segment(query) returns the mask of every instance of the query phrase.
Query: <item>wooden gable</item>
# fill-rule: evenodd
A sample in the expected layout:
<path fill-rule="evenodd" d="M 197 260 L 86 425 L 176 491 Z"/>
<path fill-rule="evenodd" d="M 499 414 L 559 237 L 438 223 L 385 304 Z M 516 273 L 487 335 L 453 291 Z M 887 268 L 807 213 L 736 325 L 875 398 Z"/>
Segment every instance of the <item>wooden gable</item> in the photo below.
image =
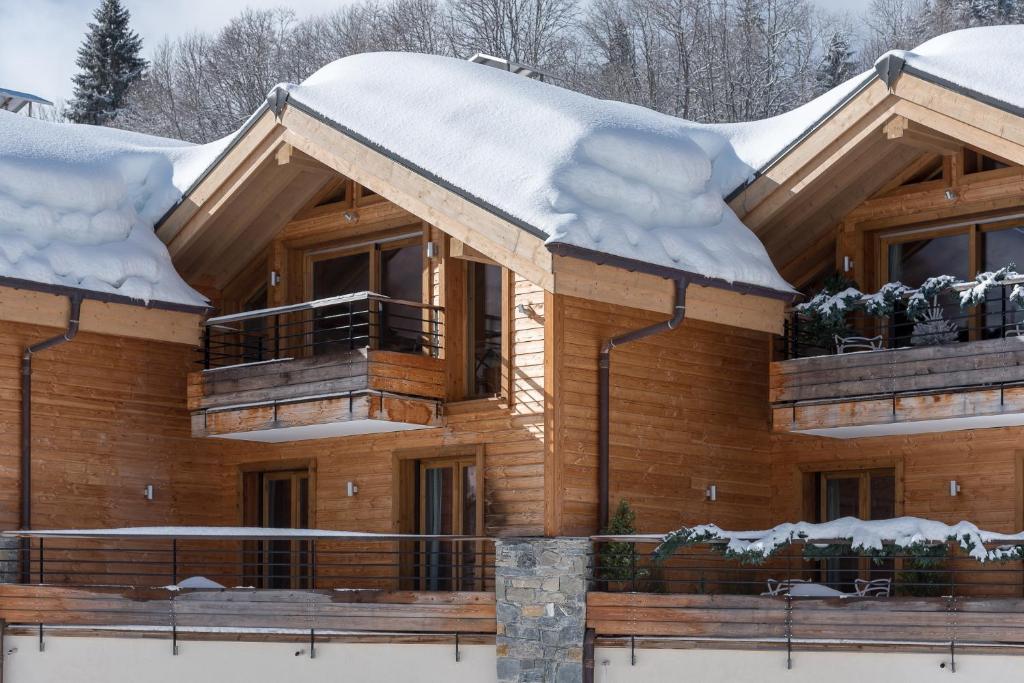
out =
<path fill-rule="evenodd" d="M 895 213 L 904 215 L 915 211 L 937 219 L 959 213 L 1000 208 L 1007 201 L 1020 203 L 1008 194 L 982 187 L 1021 176 L 1018 165 L 1024 163 L 1024 119 L 1003 110 L 905 73 L 889 88 L 879 79 L 867 86 L 768 168 L 729 203 L 740 218 L 760 237 L 784 278 L 799 288 L 813 282 L 823 268 L 841 262 L 844 251 L 854 251 L 844 240 L 856 240 L 851 224 Z M 946 189 L 954 188 L 955 199 L 947 199 Z M 978 173 L 963 173 L 969 162 Z M 936 160 L 944 165 L 936 174 Z"/>
<path fill-rule="evenodd" d="M 450 238 L 454 256 L 499 263 L 542 289 L 669 314 L 673 307 L 672 283 L 663 276 L 646 275 L 614 266 L 598 266 L 578 259 L 553 256 L 540 237 L 470 199 L 295 107 L 286 105 L 277 116 L 269 110 L 257 118 L 157 229 L 180 272 L 192 285 L 218 291 L 280 237 L 295 242 L 326 229 L 347 235 L 354 228 L 339 221 L 339 206 L 350 198 L 341 187 L 345 182 L 380 201 L 358 213 L 373 212 L 376 219 L 419 220 L 434 226 Z M 722 287 L 692 285 L 688 294 L 689 314 L 694 318 L 771 332 L 780 332 L 785 302 L 781 299 L 741 293 Z"/>

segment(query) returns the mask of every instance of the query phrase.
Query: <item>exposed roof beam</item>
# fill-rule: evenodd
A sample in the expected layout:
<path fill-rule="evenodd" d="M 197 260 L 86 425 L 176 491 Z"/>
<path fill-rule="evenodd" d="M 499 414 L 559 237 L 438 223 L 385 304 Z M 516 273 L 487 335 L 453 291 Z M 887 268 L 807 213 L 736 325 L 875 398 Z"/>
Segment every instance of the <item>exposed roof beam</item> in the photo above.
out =
<path fill-rule="evenodd" d="M 909 120 L 906 116 L 896 115 L 883 126 L 883 133 L 887 139 L 893 141 L 919 149 L 944 155 L 957 154 L 963 145 L 954 139 Z"/>

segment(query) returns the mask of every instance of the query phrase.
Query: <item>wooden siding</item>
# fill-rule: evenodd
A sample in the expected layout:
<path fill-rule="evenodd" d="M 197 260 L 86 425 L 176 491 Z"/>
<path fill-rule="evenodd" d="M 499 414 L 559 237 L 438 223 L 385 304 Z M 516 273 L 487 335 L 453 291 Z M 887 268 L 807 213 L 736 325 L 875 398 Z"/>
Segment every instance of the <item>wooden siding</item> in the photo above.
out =
<path fill-rule="evenodd" d="M 626 498 L 637 512 L 640 531 L 665 531 L 690 523 L 713 521 L 725 526 L 760 524 L 769 501 L 769 458 L 767 393 L 768 335 L 687 318 L 678 329 L 613 349 L 611 367 L 610 476 L 611 506 Z M 557 523 L 549 525 L 548 533 L 579 534 L 597 531 L 598 354 L 603 339 L 665 319 L 657 314 L 555 295 L 546 314 L 557 322 L 550 352 L 557 393 L 550 418 L 556 464 L 549 467 L 549 506 L 554 507 Z M 712 483 L 718 487 L 718 502 L 707 502 L 704 491 Z"/>
<path fill-rule="evenodd" d="M 830 647 L 860 648 L 865 644 L 886 645 L 890 647 L 933 647 L 948 651 L 952 640 L 960 647 L 988 643 L 1024 647 L 1024 599 L 939 598 L 792 599 L 740 596 L 589 593 L 587 604 L 587 625 L 599 636 L 658 636 L 713 640 L 727 639 L 783 645 L 788 641 L 798 645 L 828 642 Z"/>
<path fill-rule="evenodd" d="M 0 619 L 9 624 L 44 623 L 48 626 L 71 626 L 130 625 L 158 627 L 200 627 L 323 630 L 416 633 L 463 633 L 486 634 L 495 632 L 495 599 L 493 593 L 470 592 L 434 593 L 362 591 L 264 591 L 245 589 L 206 591 L 122 588 L 69 588 L 46 585 L 9 585 L 0 585 Z"/>
<path fill-rule="evenodd" d="M 183 345 L 81 333 L 72 341 L 33 356 L 33 521 L 35 528 L 218 523 L 229 521 L 220 511 L 230 503 L 214 452 L 203 441 L 191 439 L 185 402 L 186 376 L 191 366 L 191 348 Z M 8 323 L 0 325 L 0 528 L 18 529 L 20 434 L 20 364 L 24 347 L 58 333 L 57 328 Z M 155 487 L 155 499 L 147 502 L 141 493 L 147 483 Z"/>
<path fill-rule="evenodd" d="M 846 398 L 1008 383 L 1024 381 L 1024 339 L 1015 337 L 941 346 L 908 348 L 806 358 L 771 363 L 770 399 L 773 403 Z"/>
<path fill-rule="evenodd" d="M 421 355 L 363 349 L 327 355 L 193 372 L 188 377 L 188 406 L 191 411 L 272 401 L 293 400 L 311 396 L 372 390 L 436 399 L 444 398 L 444 363 L 439 359 Z"/>

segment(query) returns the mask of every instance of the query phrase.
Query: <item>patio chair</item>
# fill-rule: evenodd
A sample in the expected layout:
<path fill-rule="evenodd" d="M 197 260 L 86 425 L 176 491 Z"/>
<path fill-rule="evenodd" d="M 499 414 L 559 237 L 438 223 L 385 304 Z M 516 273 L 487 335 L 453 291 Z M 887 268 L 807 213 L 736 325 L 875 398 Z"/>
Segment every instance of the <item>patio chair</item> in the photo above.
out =
<path fill-rule="evenodd" d="M 854 581 L 855 595 L 863 597 L 889 597 L 891 594 L 891 579 L 886 578 L 872 580 L 856 579 Z"/>
<path fill-rule="evenodd" d="M 767 584 L 768 590 L 760 594 L 763 596 L 786 596 L 793 584 L 800 583 L 808 583 L 809 579 L 787 579 L 783 580 L 767 579 Z"/>
<path fill-rule="evenodd" d="M 834 335 L 835 345 L 836 343 L 837 354 L 841 354 L 853 351 L 876 351 L 882 349 L 883 337 L 879 335 L 872 337 L 852 336 L 842 337 L 838 335 Z"/>

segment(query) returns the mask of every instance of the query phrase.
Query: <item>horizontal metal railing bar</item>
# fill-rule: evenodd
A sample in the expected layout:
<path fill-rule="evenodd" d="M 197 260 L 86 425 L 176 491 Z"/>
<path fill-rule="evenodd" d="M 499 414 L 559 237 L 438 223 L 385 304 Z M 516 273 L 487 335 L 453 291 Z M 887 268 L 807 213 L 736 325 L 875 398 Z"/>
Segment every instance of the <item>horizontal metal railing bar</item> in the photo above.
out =
<path fill-rule="evenodd" d="M 11 530 L 0 532 L 0 537 L 35 538 L 67 538 L 104 540 L 159 539 L 185 541 L 212 540 L 310 540 L 335 542 L 440 540 L 453 541 L 472 541 L 495 542 L 494 537 L 470 535 L 437 535 L 361 532 L 333 532 L 329 530 L 318 530 L 314 533 L 302 533 L 307 530 L 296 529 L 293 534 L 276 534 L 270 531 L 261 531 L 257 529 L 227 533 L 207 532 L 205 526 L 193 531 L 186 526 L 167 531 L 148 531 L 136 533 L 116 530 Z"/>
<path fill-rule="evenodd" d="M 428 310 L 443 310 L 443 307 L 400 299 L 395 299 L 376 293 L 368 291 L 337 296 L 305 302 L 226 315 L 210 318 L 205 321 L 206 326 L 215 325 L 251 319 L 318 309 L 336 305 L 346 304 L 358 301 L 377 300 L 399 305 L 422 308 Z"/>

